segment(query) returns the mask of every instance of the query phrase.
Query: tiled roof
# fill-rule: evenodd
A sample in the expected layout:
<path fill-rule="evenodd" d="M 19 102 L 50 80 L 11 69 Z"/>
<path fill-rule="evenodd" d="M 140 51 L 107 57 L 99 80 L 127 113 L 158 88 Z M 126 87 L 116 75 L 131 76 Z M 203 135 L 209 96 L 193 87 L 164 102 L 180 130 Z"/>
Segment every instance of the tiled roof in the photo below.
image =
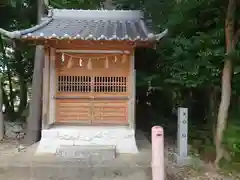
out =
<path fill-rule="evenodd" d="M 108 10 L 65 10 L 54 9 L 49 11 L 48 17 L 45 17 L 42 23 L 33 27 L 29 29 L 19 31 L 11 32 L 10 31 L 8 35 L 12 38 L 30 38 L 37 39 L 41 38 L 46 39 L 70 39 L 93 40 L 119 40 L 142 41 L 155 41 L 161 39 L 167 32 L 165 31 L 159 34 L 156 34 L 147 27 L 143 19 L 143 14 L 139 11 Z"/>

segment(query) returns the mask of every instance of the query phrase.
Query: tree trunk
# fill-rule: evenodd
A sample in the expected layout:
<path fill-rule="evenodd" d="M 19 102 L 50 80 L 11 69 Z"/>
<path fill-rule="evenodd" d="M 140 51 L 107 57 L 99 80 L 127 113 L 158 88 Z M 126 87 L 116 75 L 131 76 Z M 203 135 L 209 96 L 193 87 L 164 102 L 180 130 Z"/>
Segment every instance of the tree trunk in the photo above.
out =
<path fill-rule="evenodd" d="M 2 77 L 0 77 L 0 139 L 1 141 L 4 137 L 4 119 L 2 109 Z"/>
<path fill-rule="evenodd" d="M 20 91 L 20 103 L 18 107 L 18 112 L 17 112 L 20 117 L 25 109 L 26 109 L 27 105 L 28 95 L 27 97 L 28 93 L 27 95 L 28 90 L 27 87 L 27 83 L 25 81 L 24 77 L 20 76 L 19 75 Z"/>
<path fill-rule="evenodd" d="M 12 109 L 12 114 L 13 112 L 12 116 L 14 113 L 14 99 L 13 90 L 12 81 L 12 77 L 9 65 L 8 60 L 6 60 L 7 70 L 7 76 L 9 83 L 9 102 Z"/>
<path fill-rule="evenodd" d="M 16 118 L 17 117 L 21 116 L 24 110 L 26 109 L 28 101 L 28 89 L 26 77 L 25 73 L 24 66 L 21 61 L 22 61 L 23 58 L 21 50 L 20 51 L 21 45 L 17 44 L 16 42 L 15 45 L 16 49 L 15 47 L 14 57 L 16 61 L 17 64 L 15 65 L 17 66 L 16 71 L 18 76 L 20 89 L 19 88 L 20 93 L 19 94 L 20 98 L 20 102 L 18 106 L 18 110 L 16 114 Z"/>
<path fill-rule="evenodd" d="M 222 74 L 222 83 L 221 90 L 222 88 L 221 100 L 219 108 L 217 123 L 215 140 L 216 150 L 216 155 L 215 164 L 218 165 L 220 160 L 224 157 L 228 160 L 230 159 L 230 158 L 228 154 L 222 145 L 222 142 L 227 121 L 229 108 L 231 99 L 231 91 L 232 69 L 232 62 L 230 58 L 228 57 L 225 62 Z M 235 0 L 229 0 L 225 23 L 225 27 L 226 49 L 226 54 L 229 55 L 234 49 L 235 51 L 234 32 L 234 24 L 235 18 L 236 4 Z"/>
<path fill-rule="evenodd" d="M 38 141 L 40 137 L 41 123 L 41 116 L 42 92 L 42 82 L 43 60 L 44 59 L 43 52 L 43 47 L 41 46 L 37 46 L 36 48 L 35 57 L 34 68 L 32 84 L 32 97 L 30 103 L 29 111 L 29 115 L 27 121 L 27 127 L 26 136 L 24 140 L 24 143 L 28 144 L 32 144 Z"/>
<path fill-rule="evenodd" d="M 44 59 L 44 47 L 39 45 L 37 45 L 35 53 L 34 68 L 32 84 L 32 98 L 30 102 L 29 111 L 29 115 L 27 121 L 27 127 L 26 136 L 24 140 L 24 143 L 28 144 L 32 144 L 38 141 L 39 141 L 40 137 L 41 129 L 41 124 L 42 104 L 42 84 L 43 76 L 42 78 L 43 73 Z M 38 0 L 37 4 L 38 6 L 38 11 L 37 15 L 38 19 L 38 23 L 40 23 L 43 15 L 43 0 Z"/>
<path fill-rule="evenodd" d="M 5 92 L 6 90 L 2 87 L 1 86 L 2 98 L 2 103 L 5 107 L 5 119 L 8 120 L 12 120 L 11 116 L 12 114 L 12 109 L 9 103 L 8 96 L 6 92 Z"/>
<path fill-rule="evenodd" d="M 4 101 L 8 104 L 7 108 L 8 107 L 7 109 L 8 115 L 11 120 L 14 120 L 14 100 L 13 93 L 12 82 L 10 69 L 7 56 L 6 53 L 3 41 L 2 36 L 0 36 L 0 44 L 3 57 L 4 61 L 5 66 L 6 64 L 7 70 L 7 75 L 9 83 L 9 95 L 7 95 L 6 91 L 5 93 L 7 100 L 8 101 Z M 9 96 L 9 100 L 8 98 Z"/>
<path fill-rule="evenodd" d="M 210 136 L 211 134 L 211 142 L 215 143 L 214 142 L 214 138 L 216 133 L 216 121 L 217 107 L 216 109 L 217 105 L 217 92 L 216 87 L 212 86 L 211 85 L 208 89 L 207 94 L 208 92 L 208 97 L 209 103 L 207 113 L 207 126 L 206 128 L 211 132 Z"/>

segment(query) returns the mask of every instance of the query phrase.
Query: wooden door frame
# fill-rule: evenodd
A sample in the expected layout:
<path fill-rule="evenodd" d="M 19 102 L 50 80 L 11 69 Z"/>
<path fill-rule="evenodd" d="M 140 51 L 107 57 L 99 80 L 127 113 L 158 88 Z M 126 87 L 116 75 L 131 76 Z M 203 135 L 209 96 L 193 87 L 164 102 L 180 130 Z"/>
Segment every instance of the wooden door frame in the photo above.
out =
<path fill-rule="evenodd" d="M 99 100 L 105 100 L 109 99 L 118 100 L 122 100 L 125 98 L 127 105 L 128 103 L 126 110 L 127 110 L 126 117 L 126 121 L 125 125 L 129 125 L 131 117 L 132 105 L 132 95 L 131 95 L 133 90 L 132 87 L 133 78 L 132 77 L 132 56 L 129 56 L 129 60 L 127 72 L 130 74 L 127 76 L 127 90 L 125 94 L 127 95 L 123 95 L 118 97 L 115 93 L 107 96 L 98 96 L 94 98 L 97 94 L 97 92 L 93 92 L 92 90 L 94 86 L 93 85 L 92 87 L 93 83 L 91 83 L 91 91 L 89 92 L 85 95 L 85 93 L 78 93 L 82 95 L 68 97 L 70 95 L 66 95 L 61 97 L 60 93 L 56 93 L 54 97 L 55 102 L 55 106 L 57 106 L 57 102 L 56 99 L 65 99 L 63 98 L 70 99 L 90 99 L 89 103 L 91 103 L 91 109 L 94 108 L 94 101 Z M 83 53 L 89 54 L 90 52 L 99 54 L 99 52 L 106 53 L 106 52 L 115 54 L 116 52 L 120 53 L 125 51 L 108 51 L 100 50 L 102 51 L 92 50 L 86 51 L 85 49 L 84 51 L 78 50 L 71 50 L 67 51 L 63 50 L 56 50 L 56 52 L 65 53 L 63 52 L 74 53 Z M 91 77 L 91 82 L 95 82 L 94 78 L 99 76 L 88 74 L 87 77 Z M 95 125 L 94 120 L 96 120 L 96 118 L 95 117 L 90 119 L 88 124 Z M 56 81 L 60 73 L 55 70 L 56 77 Z M 61 74 L 64 75 L 68 76 L 67 71 L 64 73 Z M 105 94 L 103 91 L 101 94 Z M 93 112 L 90 114 L 94 114 Z M 113 121 L 109 122 L 112 123 L 112 122 Z"/>
<path fill-rule="evenodd" d="M 49 108 L 49 124 L 54 124 L 56 121 L 56 116 L 55 112 L 56 110 L 56 106 L 54 97 L 56 94 L 56 69 L 55 65 L 56 59 L 56 49 L 52 48 L 50 48 L 50 79 L 49 84 L 50 82 L 49 93 L 49 97 L 50 101 Z"/>

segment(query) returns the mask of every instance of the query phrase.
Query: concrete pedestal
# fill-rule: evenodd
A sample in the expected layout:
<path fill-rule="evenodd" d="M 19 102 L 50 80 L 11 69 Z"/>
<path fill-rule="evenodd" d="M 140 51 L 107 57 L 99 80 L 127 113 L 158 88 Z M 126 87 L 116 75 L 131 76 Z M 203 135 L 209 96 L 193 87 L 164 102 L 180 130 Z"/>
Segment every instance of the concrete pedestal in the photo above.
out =
<path fill-rule="evenodd" d="M 36 155 L 45 153 L 50 154 L 55 154 L 58 149 L 62 147 L 71 146 L 76 146 L 77 148 L 82 147 L 96 146 L 95 147 L 101 146 L 102 147 L 106 146 L 111 147 L 115 147 L 116 153 L 129 153 L 133 154 L 138 153 L 138 149 L 136 145 L 135 134 L 135 130 L 128 127 L 121 127 L 113 126 L 109 127 L 99 126 L 58 126 L 51 128 L 42 130 L 42 136 L 41 140 L 37 149 Z"/>
<path fill-rule="evenodd" d="M 174 158 L 176 163 L 180 166 L 186 166 L 191 164 L 191 157 L 189 156 L 184 157 L 177 155 L 179 154 L 174 154 Z"/>

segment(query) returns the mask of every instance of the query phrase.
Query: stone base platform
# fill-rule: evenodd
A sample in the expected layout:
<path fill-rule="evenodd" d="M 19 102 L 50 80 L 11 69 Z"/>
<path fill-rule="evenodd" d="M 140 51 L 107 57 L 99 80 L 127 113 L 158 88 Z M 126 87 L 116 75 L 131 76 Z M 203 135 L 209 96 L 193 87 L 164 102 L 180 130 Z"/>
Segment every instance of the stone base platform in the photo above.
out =
<path fill-rule="evenodd" d="M 151 149 L 150 142 L 141 134 L 137 133 L 136 139 L 139 149 L 139 153 L 135 154 L 119 154 L 115 159 L 111 160 L 101 161 L 103 160 L 89 159 L 81 160 L 73 158 L 58 158 L 57 156 L 49 154 L 36 155 L 36 150 L 40 148 L 39 143 L 27 148 L 24 150 L 6 159 L 0 159 L 0 179 L 7 180 L 77 180 L 152 180 L 151 173 Z"/>
<path fill-rule="evenodd" d="M 58 125 L 50 128 L 51 129 L 46 129 L 42 130 L 42 137 L 36 152 L 36 155 L 47 154 L 55 154 L 63 147 L 74 147 L 78 148 L 80 147 L 87 148 L 85 147 L 91 148 L 96 150 L 97 148 L 101 150 L 104 149 L 113 154 L 115 152 L 120 154 L 123 153 L 128 153 L 133 154 L 138 153 L 138 149 L 136 144 L 135 133 L 134 129 L 128 127 L 120 126 L 76 126 L 62 125 Z"/>

